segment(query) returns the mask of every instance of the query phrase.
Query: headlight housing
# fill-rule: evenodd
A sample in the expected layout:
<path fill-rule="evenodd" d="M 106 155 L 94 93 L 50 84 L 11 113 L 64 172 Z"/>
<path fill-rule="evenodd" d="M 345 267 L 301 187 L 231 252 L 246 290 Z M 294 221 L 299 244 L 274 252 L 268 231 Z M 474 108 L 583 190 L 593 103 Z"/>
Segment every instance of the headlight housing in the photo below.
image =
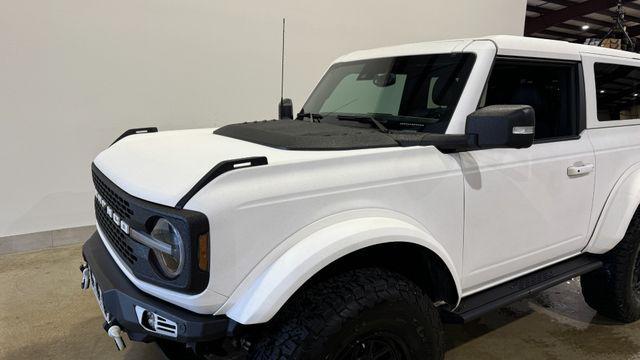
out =
<path fill-rule="evenodd" d="M 150 235 L 155 239 L 170 245 L 172 250 L 170 254 L 156 249 L 152 249 L 158 266 L 164 276 L 171 279 L 176 278 L 183 271 L 185 260 L 185 252 L 183 240 L 178 230 L 167 220 L 161 217 L 156 223 Z"/>

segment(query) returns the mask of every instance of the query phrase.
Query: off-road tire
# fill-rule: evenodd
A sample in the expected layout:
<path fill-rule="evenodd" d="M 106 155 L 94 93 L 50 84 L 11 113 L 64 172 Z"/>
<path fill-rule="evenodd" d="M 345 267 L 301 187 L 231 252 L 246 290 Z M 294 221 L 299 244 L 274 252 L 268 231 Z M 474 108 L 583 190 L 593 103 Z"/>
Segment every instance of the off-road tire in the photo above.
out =
<path fill-rule="evenodd" d="M 602 256 L 604 267 L 598 270 L 581 276 L 582 293 L 588 305 L 603 315 L 615 320 L 626 323 L 634 322 L 640 319 L 640 212 L 636 211 L 621 242 L 613 249 Z"/>
<path fill-rule="evenodd" d="M 249 350 L 249 360 L 283 359 L 339 360 L 347 358 L 372 359 L 368 352 L 376 349 L 382 351 L 386 348 L 399 359 L 443 359 L 443 344 L 442 325 L 437 311 L 430 300 L 418 286 L 398 274 L 375 268 L 349 271 L 306 288 L 287 304 L 262 334 L 261 338 Z M 384 359 L 395 359 L 391 356 Z"/>

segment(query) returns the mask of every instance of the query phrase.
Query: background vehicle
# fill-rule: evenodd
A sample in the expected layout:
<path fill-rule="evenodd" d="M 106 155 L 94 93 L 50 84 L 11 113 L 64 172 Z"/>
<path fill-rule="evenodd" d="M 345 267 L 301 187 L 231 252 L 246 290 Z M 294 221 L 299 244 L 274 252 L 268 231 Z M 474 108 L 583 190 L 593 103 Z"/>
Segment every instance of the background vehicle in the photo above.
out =
<path fill-rule="evenodd" d="M 123 329 L 135 341 L 161 340 L 163 346 L 203 353 L 220 351 L 219 342 L 232 337 L 248 348 L 251 358 L 360 358 L 383 352 L 393 358 L 442 358 L 441 321 L 466 322 L 507 303 L 581 274 L 586 302 L 605 315 L 624 322 L 640 319 L 640 269 L 636 211 L 640 198 L 640 121 L 637 105 L 640 62 L 633 53 L 538 39 L 501 36 L 487 38 L 434 42 L 355 52 L 336 60 L 294 120 L 287 119 L 230 125 L 222 128 L 157 133 L 154 129 L 133 129 L 97 157 L 93 165 L 98 231 L 85 245 L 84 286 L 92 285 L 104 312 L 109 334 L 120 342 Z"/>

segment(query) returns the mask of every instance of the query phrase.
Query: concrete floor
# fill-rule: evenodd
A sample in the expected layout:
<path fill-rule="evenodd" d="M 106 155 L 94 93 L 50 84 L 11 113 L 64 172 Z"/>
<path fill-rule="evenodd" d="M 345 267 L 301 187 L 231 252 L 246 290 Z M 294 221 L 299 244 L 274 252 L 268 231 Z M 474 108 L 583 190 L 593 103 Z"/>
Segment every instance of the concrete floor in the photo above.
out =
<path fill-rule="evenodd" d="M 116 352 L 113 343 L 101 329 L 102 319 L 93 295 L 80 290 L 79 281 L 80 245 L 44 251 L 0 256 L 0 359 L 154 359 L 163 357 L 154 345 L 127 342 L 129 348 L 123 353 Z M 616 324 L 595 314 L 582 299 L 577 281 L 572 281 L 542 293 L 537 296 L 506 307 L 464 326 L 447 326 L 447 360 L 468 359 L 618 359 L 640 359 L 640 322 L 629 325 Z"/>

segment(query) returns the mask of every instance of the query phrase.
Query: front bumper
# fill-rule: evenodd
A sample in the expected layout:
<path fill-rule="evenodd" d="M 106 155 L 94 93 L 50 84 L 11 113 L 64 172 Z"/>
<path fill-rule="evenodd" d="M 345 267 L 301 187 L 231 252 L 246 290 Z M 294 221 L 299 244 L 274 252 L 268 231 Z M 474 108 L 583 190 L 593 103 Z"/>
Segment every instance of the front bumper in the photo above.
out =
<path fill-rule="evenodd" d="M 143 292 L 133 285 L 115 263 L 102 241 L 99 234 L 95 232 L 85 243 L 82 250 L 83 256 L 101 290 L 104 311 L 109 314 L 109 322 L 105 324 L 105 330 L 112 325 L 116 325 L 125 330 L 131 340 L 136 341 L 150 342 L 157 338 L 171 340 L 184 343 L 205 342 L 226 337 L 230 328 L 230 320 L 225 316 L 202 315 L 194 313 L 161 300 Z M 147 330 L 140 324 L 136 308 L 143 308 L 175 323 L 177 330 L 176 336 L 168 336 Z"/>

